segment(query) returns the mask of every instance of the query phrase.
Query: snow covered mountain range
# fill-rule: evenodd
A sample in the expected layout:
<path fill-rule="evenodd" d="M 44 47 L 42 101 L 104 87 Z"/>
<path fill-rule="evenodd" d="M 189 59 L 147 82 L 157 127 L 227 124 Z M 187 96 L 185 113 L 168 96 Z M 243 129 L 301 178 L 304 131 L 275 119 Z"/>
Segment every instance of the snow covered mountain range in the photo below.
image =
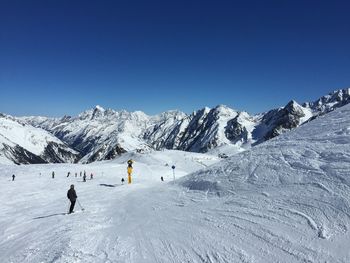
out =
<path fill-rule="evenodd" d="M 350 236 L 350 104 L 339 108 L 291 131 L 224 160 L 212 155 L 172 150 L 154 151 L 144 154 L 129 152 L 112 160 L 87 164 L 58 164 L 18 166 L 0 165 L 0 247 L 0 263 L 31 263 L 44 262 L 67 263 L 101 263 L 112 262 L 143 263 L 206 262 L 225 263 L 229 262 L 260 263 L 280 262 L 287 263 L 350 263 Z M 66 215 L 69 204 L 64 195 L 71 184 L 75 184 L 78 198 L 74 214 Z M 135 161 L 132 184 L 121 184 L 121 179 L 126 177 L 126 161 L 131 158 Z M 81 176 L 66 176 L 69 171 L 73 174 L 83 171 L 94 174 L 94 179 L 83 183 Z M 174 182 L 171 164 L 176 165 L 176 179 Z M 50 176 L 53 170 L 56 174 L 55 180 Z M 10 180 L 14 173 L 17 179 Z M 159 180 L 164 175 L 164 181 Z"/>
<path fill-rule="evenodd" d="M 238 152 L 254 146 L 299 126 L 350 102 L 350 89 L 344 89 L 335 91 L 313 102 L 299 104 L 295 101 L 290 101 L 286 106 L 256 115 L 250 115 L 246 112 L 240 112 L 223 105 L 210 109 L 206 108 L 196 111 L 189 115 L 179 111 L 169 111 L 153 116 L 149 116 L 139 111 L 134 112 L 106 110 L 99 106 L 84 112 L 75 117 L 67 116 L 60 118 L 37 117 L 39 116 L 15 118 L 4 115 L 0 117 L 2 121 L 11 119 L 15 127 L 23 125 L 28 128 L 33 126 L 34 131 L 45 130 L 47 135 L 52 134 L 50 141 L 55 142 L 65 150 L 64 154 L 61 150 L 52 150 L 49 158 L 40 157 L 46 162 L 77 161 L 79 158 L 81 163 L 89 163 L 95 161 L 112 159 L 124 152 L 131 151 L 143 152 L 153 150 L 172 149 L 195 152 L 218 152 L 222 149 Z M 3 146 L 1 155 L 17 163 L 25 163 L 40 162 L 34 158 L 22 158 L 28 156 L 28 152 L 33 153 L 30 148 L 23 147 L 26 143 L 25 140 L 12 143 L 12 147 L 21 147 L 27 151 L 16 150 L 16 154 L 10 154 L 15 150 L 8 150 L 6 142 L 1 142 Z M 5 128 L 1 124 L 0 129 L 0 137 L 6 137 Z"/>
<path fill-rule="evenodd" d="M 44 130 L 24 123 L 10 116 L 0 114 L 0 163 L 14 163 L 18 164 L 43 163 L 55 163 L 74 162 L 80 159 L 80 154 L 72 149 L 56 137 Z"/>

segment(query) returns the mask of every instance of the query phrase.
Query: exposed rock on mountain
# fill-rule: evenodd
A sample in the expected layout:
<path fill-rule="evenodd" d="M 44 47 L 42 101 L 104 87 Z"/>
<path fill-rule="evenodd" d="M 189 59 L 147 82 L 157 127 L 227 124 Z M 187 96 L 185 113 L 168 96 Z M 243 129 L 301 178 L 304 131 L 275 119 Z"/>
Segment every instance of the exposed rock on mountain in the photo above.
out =
<path fill-rule="evenodd" d="M 343 89 L 331 93 L 313 102 L 300 105 L 295 101 L 290 101 L 286 106 L 260 114 L 252 116 L 245 112 L 240 112 L 221 105 L 212 109 L 204 108 L 194 112 L 190 115 L 177 111 L 170 111 L 154 116 L 149 116 L 139 111 L 134 112 L 106 110 L 99 106 L 84 112 L 76 117 L 66 116 L 62 118 L 30 117 L 23 117 L 22 120 L 34 126 L 47 130 L 83 156 L 80 162 L 89 162 L 110 159 L 126 151 L 134 150 L 143 151 L 167 149 L 175 149 L 196 152 L 206 152 L 221 146 L 233 145 L 245 149 L 275 137 L 299 126 L 350 102 L 349 89 Z"/>
<path fill-rule="evenodd" d="M 78 161 L 81 157 L 79 153 L 73 150 L 57 138 L 48 132 L 42 129 L 34 127 L 10 116 L 2 114 L 0 117 L 0 159 L 2 159 L 2 163 L 31 164 L 29 163 L 53 163 L 74 162 Z"/>

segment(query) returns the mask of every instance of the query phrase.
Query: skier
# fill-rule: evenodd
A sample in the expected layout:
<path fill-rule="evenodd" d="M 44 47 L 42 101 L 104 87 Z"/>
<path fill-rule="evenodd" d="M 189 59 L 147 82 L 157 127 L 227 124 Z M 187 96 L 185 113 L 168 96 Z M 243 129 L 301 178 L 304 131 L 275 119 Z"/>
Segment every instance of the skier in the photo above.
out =
<path fill-rule="evenodd" d="M 123 183 L 124 185 L 124 181 L 125 181 L 123 177 L 121 180 L 122 185 Z"/>
<path fill-rule="evenodd" d="M 16 180 L 15 179 L 15 175 L 13 173 L 12 177 L 12 181 Z"/>
<path fill-rule="evenodd" d="M 75 172 L 75 177 L 77 177 L 77 172 Z"/>
<path fill-rule="evenodd" d="M 80 170 L 80 177 L 82 177 L 82 172 Z"/>
<path fill-rule="evenodd" d="M 68 172 L 67 177 L 71 176 L 70 175 L 70 172 Z"/>
<path fill-rule="evenodd" d="M 161 181 L 164 181 L 164 179 L 162 175 L 161 177 Z"/>
<path fill-rule="evenodd" d="M 93 178 L 93 173 L 91 173 L 90 178 L 91 181 Z"/>
<path fill-rule="evenodd" d="M 55 176 L 54 170 L 52 173 L 52 178 L 56 177 Z"/>
<path fill-rule="evenodd" d="M 84 174 L 83 178 L 83 182 L 86 182 L 86 174 Z"/>
<path fill-rule="evenodd" d="M 71 203 L 69 211 L 69 215 L 71 213 L 74 213 L 74 208 L 77 197 L 76 192 L 74 189 L 74 185 L 72 184 L 70 187 L 70 188 L 67 193 L 67 197 L 70 201 Z"/>

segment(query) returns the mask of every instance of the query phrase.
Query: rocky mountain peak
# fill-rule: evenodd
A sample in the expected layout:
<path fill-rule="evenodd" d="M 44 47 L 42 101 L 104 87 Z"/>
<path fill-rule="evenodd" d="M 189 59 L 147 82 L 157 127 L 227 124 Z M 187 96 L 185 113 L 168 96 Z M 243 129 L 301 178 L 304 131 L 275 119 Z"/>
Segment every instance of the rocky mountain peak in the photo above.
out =
<path fill-rule="evenodd" d="M 350 102 L 350 88 L 346 88 L 348 89 L 343 89 L 334 91 L 325 96 L 324 96 L 313 102 L 303 104 L 303 106 L 308 106 L 314 111 L 328 112 L 338 107 L 340 107 Z"/>
<path fill-rule="evenodd" d="M 301 105 L 298 104 L 295 100 L 291 100 L 284 108 L 285 111 L 290 114 L 300 116 L 304 116 L 303 110 Z"/>

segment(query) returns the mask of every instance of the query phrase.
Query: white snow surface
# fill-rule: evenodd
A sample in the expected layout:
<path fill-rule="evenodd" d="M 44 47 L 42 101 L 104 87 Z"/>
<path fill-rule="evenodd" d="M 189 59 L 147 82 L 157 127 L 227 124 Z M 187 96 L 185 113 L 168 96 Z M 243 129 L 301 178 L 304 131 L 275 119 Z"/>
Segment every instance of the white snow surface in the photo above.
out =
<path fill-rule="evenodd" d="M 219 162 L 215 156 L 177 151 L 152 152 L 144 154 L 128 153 L 112 161 L 98 162 L 87 165 L 77 164 L 57 164 L 20 166 L 0 165 L 0 201 L 0 262 L 231 262 L 350 262 L 350 253 L 348 246 L 350 239 L 350 104 L 256 147 Z M 80 206 L 76 204 L 76 214 L 64 215 L 68 207 L 66 193 L 71 183 L 75 184 L 79 201 L 86 211 L 80 211 Z M 121 185 L 120 180 L 126 173 L 126 161 L 130 158 L 134 159 L 134 182 L 130 185 Z M 79 174 L 83 170 L 94 173 L 94 179 L 83 183 Z M 176 184 L 172 182 L 172 164 L 176 165 Z M 10 181 L 11 174 L 17 174 L 14 182 Z M 51 179 L 51 173 L 54 169 L 57 178 Z M 160 182 L 160 176 L 164 176 L 165 182 Z M 68 170 L 73 174 L 66 178 Z M 78 171 L 78 177 L 73 176 Z"/>
<path fill-rule="evenodd" d="M 56 152 L 58 158 L 60 158 L 65 161 L 73 161 L 72 158 L 73 155 L 78 153 L 70 148 L 66 145 L 60 140 L 56 137 L 50 133 L 40 128 L 33 127 L 32 125 L 24 123 L 20 120 L 14 118 L 8 115 L 0 114 L 0 164 L 13 164 L 17 157 L 14 154 L 9 148 L 13 150 L 18 146 L 29 152 L 38 156 L 40 156 L 45 153 L 45 151 L 50 143 L 54 143 L 55 152 L 59 149 L 60 149 L 72 154 L 65 157 Z"/>
<path fill-rule="evenodd" d="M 0 118 L 0 143 L 5 143 L 11 145 L 20 145 L 27 150 L 37 155 L 42 154 L 49 141 L 50 142 L 54 142 L 59 144 L 63 144 L 59 139 L 52 135 L 48 132 L 42 129 L 33 127 L 33 126 L 26 124 L 22 124 L 16 121 L 9 118 Z"/>

